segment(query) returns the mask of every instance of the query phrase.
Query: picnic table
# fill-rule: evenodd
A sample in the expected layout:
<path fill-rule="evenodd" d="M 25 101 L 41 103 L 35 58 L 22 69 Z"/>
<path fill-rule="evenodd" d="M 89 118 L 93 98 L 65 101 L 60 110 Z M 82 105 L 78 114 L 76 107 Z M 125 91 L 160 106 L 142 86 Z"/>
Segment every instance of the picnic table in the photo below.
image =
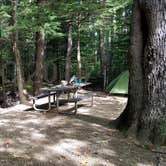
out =
<path fill-rule="evenodd" d="M 60 85 L 49 87 L 44 87 L 40 89 L 42 93 L 39 95 L 33 97 L 33 108 L 37 111 L 48 111 L 52 109 L 52 107 L 56 107 L 56 110 L 59 111 L 59 106 L 60 96 L 63 94 L 67 94 L 67 98 L 66 101 L 67 103 L 71 102 L 75 104 L 74 106 L 75 110 L 75 114 L 77 111 L 77 102 L 83 99 L 83 98 L 87 98 L 92 97 L 92 101 L 91 105 L 93 105 L 93 95 L 87 94 L 83 96 L 79 97 L 78 94 L 78 89 L 85 87 L 91 84 L 92 83 L 87 82 L 85 83 L 78 83 L 71 85 L 66 85 L 64 86 Z M 36 103 L 37 100 L 45 97 L 48 97 L 48 107 L 45 109 L 39 109 Z M 51 96 L 53 96 L 53 105 L 51 102 Z M 72 93 L 72 98 L 71 96 Z"/>

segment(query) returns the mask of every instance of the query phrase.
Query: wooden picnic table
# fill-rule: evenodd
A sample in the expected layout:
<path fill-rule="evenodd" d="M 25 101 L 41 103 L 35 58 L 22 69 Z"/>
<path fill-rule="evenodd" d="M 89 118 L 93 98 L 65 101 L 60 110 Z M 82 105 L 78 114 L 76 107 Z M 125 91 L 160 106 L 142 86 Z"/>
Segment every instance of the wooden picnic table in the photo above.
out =
<path fill-rule="evenodd" d="M 51 110 L 52 107 L 56 107 L 56 110 L 59 111 L 59 99 L 62 94 L 66 93 L 67 95 L 67 102 L 71 102 L 75 103 L 75 113 L 77 110 L 77 102 L 82 99 L 78 98 L 77 91 L 78 93 L 78 89 L 82 88 L 91 84 L 92 83 L 86 82 L 88 83 L 79 83 L 71 85 L 67 85 L 65 86 L 60 85 L 49 87 L 44 87 L 40 89 L 42 93 L 40 94 L 42 95 L 34 96 L 33 99 L 33 106 L 35 110 L 40 111 L 47 111 Z M 46 109 L 41 109 L 37 108 L 36 104 L 36 100 L 37 100 L 44 97 L 48 97 L 48 108 Z M 51 96 L 53 96 L 53 106 L 51 103 Z M 73 93 L 72 98 L 70 98 L 70 94 Z"/>

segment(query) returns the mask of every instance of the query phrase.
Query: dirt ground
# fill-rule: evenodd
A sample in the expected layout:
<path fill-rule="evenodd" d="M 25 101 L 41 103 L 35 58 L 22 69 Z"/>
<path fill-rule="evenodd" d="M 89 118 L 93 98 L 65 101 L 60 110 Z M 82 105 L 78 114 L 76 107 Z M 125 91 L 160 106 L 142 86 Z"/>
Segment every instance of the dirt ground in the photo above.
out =
<path fill-rule="evenodd" d="M 77 115 L 67 114 L 57 114 L 56 109 L 54 109 L 47 113 L 37 112 L 32 109 L 25 111 L 27 107 L 22 105 L 18 105 L 8 109 L 0 109 L 0 166 L 157 166 L 157 162 L 161 161 L 161 166 L 165 166 L 166 164 L 162 159 L 162 155 L 159 156 L 146 148 L 139 147 L 134 142 L 132 138 L 127 138 L 120 132 L 110 127 L 109 122 L 114 119 L 117 118 L 124 108 L 128 99 L 123 97 L 108 96 L 105 94 L 100 92 L 96 92 L 97 95 L 94 98 L 94 106 L 90 107 L 86 106 L 89 99 L 80 102 Z"/>

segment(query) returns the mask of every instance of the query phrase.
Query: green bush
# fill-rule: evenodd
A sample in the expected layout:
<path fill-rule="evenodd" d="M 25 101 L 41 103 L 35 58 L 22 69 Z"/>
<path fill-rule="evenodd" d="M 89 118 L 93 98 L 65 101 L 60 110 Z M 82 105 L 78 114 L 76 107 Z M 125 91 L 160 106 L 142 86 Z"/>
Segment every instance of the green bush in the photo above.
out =
<path fill-rule="evenodd" d="M 28 92 L 32 92 L 33 88 L 32 85 L 25 85 L 25 88 Z"/>

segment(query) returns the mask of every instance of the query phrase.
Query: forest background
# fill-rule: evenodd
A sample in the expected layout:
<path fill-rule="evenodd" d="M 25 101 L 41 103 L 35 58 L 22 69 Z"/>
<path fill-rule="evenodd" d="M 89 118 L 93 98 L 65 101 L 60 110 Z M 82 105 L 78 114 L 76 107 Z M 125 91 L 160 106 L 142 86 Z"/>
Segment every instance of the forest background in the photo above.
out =
<path fill-rule="evenodd" d="M 25 101 L 24 95 L 22 94 L 24 88 L 34 94 L 38 94 L 43 82 L 58 84 L 62 79 L 69 80 L 72 75 L 77 75 L 78 78 L 88 80 L 92 82 L 95 89 L 101 89 L 105 90 L 108 84 L 119 74 L 128 68 L 127 61 L 127 57 L 129 42 L 129 36 L 131 16 L 131 8 L 132 4 L 130 0 L 126 1 L 122 0 L 104 0 L 96 1 L 92 0 L 86 1 L 80 0 L 70 1 L 60 0 L 62 1 L 50 0 L 39 0 L 35 1 L 31 0 L 20 0 L 22 1 L 14 0 L 10 1 L 6 0 L 1 0 L 0 9 L 0 48 L 1 76 L 0 85 L 3 90 L 10 88 L 18 88 L 21 103 Z"/>

